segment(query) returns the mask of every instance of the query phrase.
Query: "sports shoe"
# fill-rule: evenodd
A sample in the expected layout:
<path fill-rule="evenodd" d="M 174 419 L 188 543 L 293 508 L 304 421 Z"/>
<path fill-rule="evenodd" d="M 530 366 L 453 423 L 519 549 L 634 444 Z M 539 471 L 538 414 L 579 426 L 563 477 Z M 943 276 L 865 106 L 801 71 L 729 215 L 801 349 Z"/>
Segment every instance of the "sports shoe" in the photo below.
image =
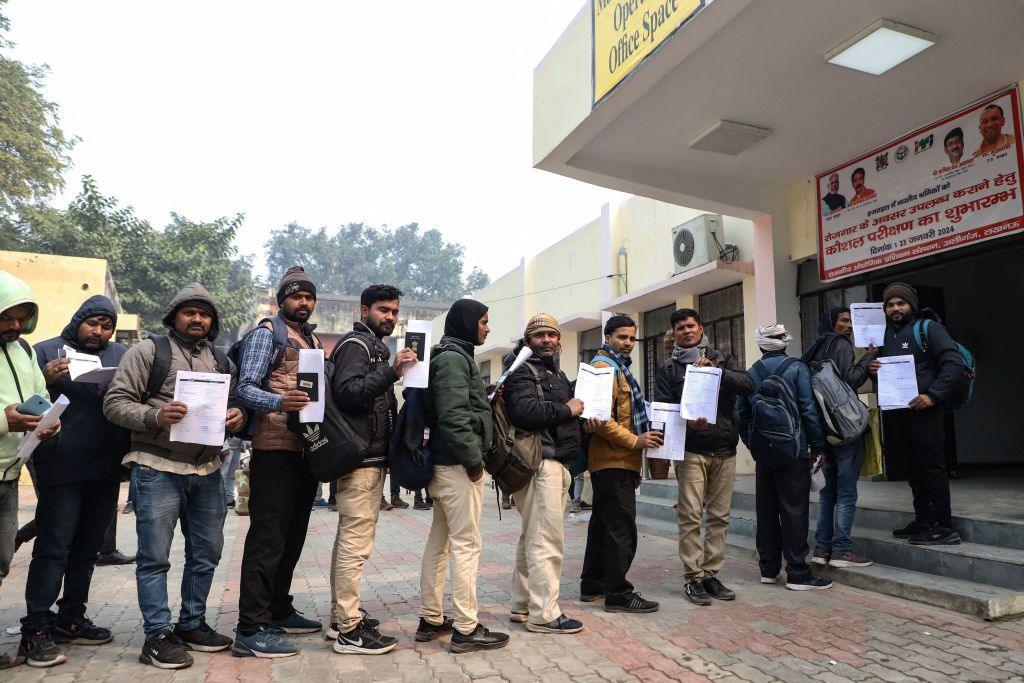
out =
<path fill-rule="evenodd" d="M 510 495 L 502 495 L 500 507 L 504 510 L 510 510 L 512 507 L 512 501 Z"/>
<path fill-rule="evenodd" d="M 704 589 L 709 596 L 716 599 L 724 601 L 729 601 L 734 600 L 736 596 L 735 592 L 729 589 L 715 576 L 706 576 L 702 581 Z"/>
<path fill-rule="evenodd" d="M 816 547 L 810 561 L 815 564 L 821 565 L 823 566 L 828 565 L 832 554 L 820 547 Z"/>
<path fill-rule="evenodd" d="M 514 623 L 527 623 L 528 619 L 528 613 L 526 612 L 510 611 L 510 621 Z"/>
<path fill-rule="evenodd" d="M 326 499 L 322 498 L 318 498 L 313 501 L 312 508 L 326 507 L 327 503 Z"/>
<path fill-rule="evenodd" d="M 961 538 L 956 530 L 949 528 L 936 525 L 909 538 L 910 544 L 917 545 L 953 545 L 961 543 Z"/>
<path fill-rule="evenodd" d="M 226 502 L 226 509 L 230 510 L 235 508 L 235 500 L 231 500 Z"/>
<path fill-rule="evenodd" d="M 416 510 L 431 510 L 432 506 L 422 499 L 420 498 L 415 498 L 414 501 L 413 508 Z"/>
<path fill-rule="evenodd" d="M 382 635 L 377 629 L 369 626 L 364 619 L 353 630 L 347 633 L 340 633 L 333 646 L 334 652 L 341 654 L 353 654 L 376 655 L 384 654 L 391 651 L 397 644 L 397 638 Z"/>
<path fill-rule="evenodd" d="M 659 608 L 659 603 L 643 599 L 638 591 L 625 596 L 613 598 L 606 597 L 604 610 L 607 612 L 650 613 L 656 612 Z"/>
<path fill-rule="evenodd" d="M 469 634 L 463 634 L 457 631 L 453 631 L 449 652 L 454 653 L 462 653 L 483 650 L 499 649 L 506 646 L 509 641 L 509 635 L 505 633 L 491 632 L 481 624 L 478 623 L 477 627 Z"/>
<path fill-rule="evenodd" d="M 33 667 L 44 668 L 58 665 L 66 661 L 67 657 L 63 649 L 54 643 L 48 631 L 43 628 L 26 634 L 22 634 L 17 656 L 24 657 L 27 664 Z"/>
<path fill-rule="evenodd" d="M 266 627 L 259 627 L 257 631 L 249 635 L 245 635 L 237 631 L 232 648 L 232 655 L 237 657 L 280 658 L 292 656 L 299 654 L 299 649 L 292 645 L 279 634 L 272 631 Z"/>
<path fill-rule="evenodd" d="M 583 628 L 583 624 L 579 620 L 568 618 L 563 614 L 554 620 L 546 624 L 534 624 L 526 621 L 526 627 L 528 631 L 539 633 L 558 633 L 571 634 L 580 632 Z"/>
<path fill-rule="evenodd" d="M 79 620 L 71 622 L 62 622 L 58 620 L 54 627 L 53 640 L 56 643 L 82 645 L 100 645 L 110 642 L 114 637 L 109 629 L 96 626 L 88 617 L 84 616 Z"/>
<path fill-rule="evenodd" d="M 593 510 L 592 509 L 592 505 L 588 503 L 584 500 L 580 498 L 580 506 L 583 511 Z"/>
<path fill-rule="evenodd" d="M 132 501 L 127 501 L 123 507 L 121 511 L 122 514 L 134 514 L 134 505 Z"/>
<path fill-rule="evenodd" d="M 899 529 L 893 530 L 892 535 L 897 538 L 909 538 L 928 530 L 928 525 L 915 521 Z"/>
<path fill-rule="evenodd" d="M 329 511 L 333 512 L 337 512 L 338 510 L 338 506 L 336 502 L 328 502 L 328 506 L 327 507 Z"/>
<path fill-rule="evenodd" d="M 380 510 L 385 511 L 393 510 L 393 506 L 382 496 L 380 504 Z"/>
<path fill-rule="evenodd" d="M 400 495 L 395 495 L 391 497 L 391 505 L 395 508 L 401 509 L 405 509 L 409 508 L 409 504 L 400 497 Z"/>
<path fill-rule="evenodd" d="M 339 624 L 336 622 L 331 622 L 328 627 L 324 630 L 324 636 L 325 640 L 336 640 L 340 634 Z M 374 628 L 378 628 L 380 623 L 379 620 L 370 617 L 366 611 L 366 610 L 360 607 L 359 611 L 363 616 L 363 621 L 371 627 Z"/>
<path fill-rule="evenodd" d="M 444 618 L 443 623 L 439 625 L 432 624 L 421 617 L 419 621 L 419 624 L 414 636 L 416 641 L 421 642 L 433 641 L 439 637 L 453 632 L 453 619 L 449 618 Z"/>
<path fill-rule="evenodd" d="M 581 504 L 579 500 L 572 500 L 570 503 L 569 513 L 578 513 L 582 512 L 582 508 Z"/>
<path fill-rule="evenodd" d="M 117 549 L 111 552 L 101 553 L 98 555 L 96 565 L 99 566 L 113 566 L 134 564 L 136 559 L 135 556 L 127 556 Z"/>
<path fill-rule="evenodd" d="M 837 568 L 850 567 L 864 567 L 872 565 L 873 561 L 869 559 L 855 555 L 852 551 L 841 551 L 832 556 L 829 562 L 829 566 Z"/>
<path fill-rule="evenodd" d="M 710 606 L 712 602 L 704 587 L 703 582 L 699 579 L 693 579 L 685 584 L 684 589 L 684 595 L 689 602 L 699 606 Z"/>
<path fill-rule="evenodd" d="M 190 649 L 202 652 L 215 652 L 224 650 L 232 645 L 233 639 L 227 636 L 220 634 L 211 628 L 206 622 L 202 621 L 198 627 L 189 630 L 183 629 L 180 625 L 176 625 L 172 633 Z"/>
<path fill-rule="evenodd" d="M 305 618 L 300 611 L 295 610 L 291 615 L 283 619 L 272 619 L 271 625 L 275 627 L 284 633 L 289 634 L 319 633 L 322 629 L 322 625 L 320 621 Z"/>
<path fill-rule="evenodd" d="M 186 668 L 192 665 L 194 661 L 192 656 L 186 650 L 186 646 L 169 628 L 160 632 L 156 635 L 146 640 L 139 658 L 140 663 L 148 664 L 161 669 L 177 669 Z"/>
<path fill-rule="evenodd" d="M 775 584 L 778 580 L 781 575 L 781 573 L 772 577 L 766 576 L 762 574 L 760 577 L 760 583 L 765 584 Z"/>
<path fill-rule="evenodd" d="M 826 579 L 822 577 L 812 575 L 806 579 L 800 580 L 796 580 L 788 579 L 786 585 L 787 589 L 796 591 L 821 590 L 830 589 L 833 585 L 831 580 Z"/>
<path fill-rule="evenodd" d="M 579 598 L 580 602 L 595 602 L 601 600 L 605 598 L 605 593 L 586 593 L 581 591 Z"/>

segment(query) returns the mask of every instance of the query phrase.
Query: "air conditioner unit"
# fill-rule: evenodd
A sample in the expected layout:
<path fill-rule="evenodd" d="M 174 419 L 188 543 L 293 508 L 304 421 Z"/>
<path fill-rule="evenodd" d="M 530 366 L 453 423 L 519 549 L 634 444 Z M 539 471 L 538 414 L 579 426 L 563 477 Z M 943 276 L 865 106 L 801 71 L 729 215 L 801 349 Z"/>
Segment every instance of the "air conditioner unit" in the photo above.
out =
<path fill-rule="evenodd" d="M 720 258 L 720 243 L 725 240 L 721 215 L 703 214 L 672 229 L 672 241 L 674 268 L 673 274 L 678 274 L 706 264 Z"/>

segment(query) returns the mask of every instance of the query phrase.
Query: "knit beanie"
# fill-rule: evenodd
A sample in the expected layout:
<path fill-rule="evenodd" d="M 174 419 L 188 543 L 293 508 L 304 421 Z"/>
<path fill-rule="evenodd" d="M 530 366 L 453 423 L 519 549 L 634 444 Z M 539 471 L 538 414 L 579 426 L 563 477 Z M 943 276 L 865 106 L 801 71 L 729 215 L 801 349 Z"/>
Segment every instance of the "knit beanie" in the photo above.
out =
<path fill-rule="evenodd" d="M 310 293 L 316 299 L 316 286 L 301 266 L 293 266 L 286 271 L 280 282 L 277 293 L 277 304 L 280 306 L 287 297 L 300 291 L 305 291 Z"/>
<path fill-rule="evenodd" d="M 891 299 L 895 297 L 901 298 L 909 304 L 915 312 L 918 310 L 918 295 L 915 289 L 907 283 L 897 282 L 891 284 L 886 287 L 883 293 L 883 306 Z"/>
<path fill-rule="evenodd" d="M 556 334 L 560 340 L 561 332 L 558 326 L 557 320 L 551 315 L 546 313 L 541 313 L 530 319 L 526 326 L 523 337 L 524 341 L 528 341 L 533 335 L 545 332 L 552 332 Z"/>

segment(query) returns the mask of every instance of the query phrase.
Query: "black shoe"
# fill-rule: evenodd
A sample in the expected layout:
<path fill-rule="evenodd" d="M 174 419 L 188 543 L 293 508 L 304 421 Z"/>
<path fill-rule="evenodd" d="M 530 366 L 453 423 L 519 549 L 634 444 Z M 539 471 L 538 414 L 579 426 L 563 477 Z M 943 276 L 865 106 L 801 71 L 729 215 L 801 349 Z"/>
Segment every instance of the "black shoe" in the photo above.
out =
<path fill-rule="evenodd" d="M 211 628 L 204 620 L 196 629 L 184 630 L 178 624 L 174 627 L 173 634 L 189 648 L 201 652 L 215 652 L 224 650 L 231 646 L 233 642 L 232 638 L 218 633 Z"/>
<path fill-rule="evenodd" d="M 491 632 L 480 623 L 470 634 L 463 634 L 457 631 L 453 631 L 449 652 L 454 653 L 462 653 L 483 650 L 499 649 L 506 646 L 509 641 L 509 635 L 505 633 Z"/>
<path fill-rule="evenodd" d="M 327 509 L 332 512 L 337 512 L 338 510 L 338 506 L 336 502 L 328 502 Z"/>
<path fill-rule="evenodd" d="M 830 589 L 833 585 L 831 580 L 826 579 L 822 577 L 812 575 L 805 579 L 797 580 L 787 579 L 786 588 L 790 590 L 798 591 L 817 590 L 821 590 Z"/>
<path fill-rule="evenodd" d="M 431 506 L 425 501 L 419 498 L 415 498 L 413 506 L 415 510 L 430 510 Z"/>
<path fill-rule="evenodd" d="M 333 647 L 334 652 L 341 654 L 353 654 L 376 655 L 384 654 L 391 651 L 397 644 L 397 638 L 382 635 L 377 629 L 372 627 L 364 619 L 354 629 L 347 633 L 340 633 Z"/>
<path fill-rule="evenodd" d="M 579 503 L 580 503 L 581 510 L 586 511 L 588 510 L 592 510 L 592 505 L 588 503 L 584 500 L 580 499 Z"/>
<path fill-rule="evenodd" d="M 165 629 L 145 642 L 139 658 L 140 663 L 148 664 L 161 669 L 179 669 L 191 666 L 194 661 L 192 657 L 186 650 L 185 644 L 175 635 L 171 629 Z"/>
<path fill-rule="evenodd" d="M 336 641 L 340 634 L 339 624 L 336 622 L 330 622 L 329 626 L 323 631 L 325 640 Z M 364 616 L 362 621 L 372 628 L 376 629 L 380 626 L 380 621 L 369 616 L 365 609 L 360 607 L 359 612 Z"/>
<path fill-rule="evenodd" d="M 894 530 L 892 533 L 895 538 L 909 538 L 928 530 L 928 525 L 915 521 L 902 528 Z"/>
<path fill-rule="evenodd" d="M 812 563 L 824 566 L 828 565 L 831 558 L 831 553 L 828 551 L 820 547 L 816 547 L 810 560 Z"/>
<path fill-rule="evenodd" d="M 96 564 L 98 566 L 111 566 L 133 564 L 135 563 L 135 556 L 128 556 L 122 553 L 118 550 L 105 553 L 99 553 Z"/>
<path fill-rule="evenodd" d="M 230 510 L 235 508 L 235 502 L 236 501 L 232 500 L 226 503 L 226 509 Z"/>
<path fill-rule="evenodd" d="M 400 509 L 405 509 L 409 508 L 409 504 L 400 497 L 400 495 L 395 495 L 391 497 L 391 504 L 393 508 Z"/>
<path fill-rule="evenodd" d="M 17 656 L 24 657 L 29 666 L 41 668 L 54 666 L 65 662 L 67 657 L 63 649 L 54 643 L 48 631 L 44 630 L 38 630 L 27 634 L 23 633 Z"/>
<path fill-rule="evenodd" d="M 617 596 L 613 598 L 606 597 L 604 611 L 609 612 L 642 613 L 652 613 L 658 611 L 659 607 L 659 603 L 643 599 L 639 593 L 632 593 L 625 596 Z"/>
<path fill-rule="evenodd" d="M 127 501 L 123 507 L 121 511 L 122 514 L 134 514 L 134 503 L 131 501 Z"/>
<path fill-rule="evenodd" d="M 961 538 L 957 531 L 951 528 L 936 525 L 926 530 L 909 538 L 909 543 L 915 545 L 953 545 L 961 543 Z"/>
<path fill-rule="evenodd" d="M 695 579 L 686 583 L 684 587 L 684 594 L 687 600 L 696 605 L 701 606 L 710 606 L 712 602 L 704 586 L 703 582 L 699 579 Z"/>
<path fill-rule="evenodd" d="M 567 617 L 563 614 L 554 620 L 545 624 L 533 624 L 526 621 L 526 630 L 537 633 L 556 633 L 571 634 L 580 632 L 584 627 L 581 621 Z"/>
<path fill-rule="evenodd" d="M 113 635 L 109 629 L 96 626 L 88 617 L 83 616 L 80 620 L 72 622 L 59 622 L 55 625 L 53 639 L 55 643 L 82 645 L 101 645 L 109 642 L 113 639 Z"/>
<path fill-rule="evenodd" d="M 730 601 L 735 599 L 735 592 L 729 589 L 715 576 L 707 576 L 702 581 L 704 589 L 709 596 L 716 599 L 724 601 Z"/>
<path fill-rule="evenodd" d="M 432 624 L 421 617 L 419 623 L 415 636 L 415 641 L 424 642 L 432 641 L 444 635 L 453 633 L 453 619 L 449 618 L 444 618 L 443 623 L 439 625 Z"/>

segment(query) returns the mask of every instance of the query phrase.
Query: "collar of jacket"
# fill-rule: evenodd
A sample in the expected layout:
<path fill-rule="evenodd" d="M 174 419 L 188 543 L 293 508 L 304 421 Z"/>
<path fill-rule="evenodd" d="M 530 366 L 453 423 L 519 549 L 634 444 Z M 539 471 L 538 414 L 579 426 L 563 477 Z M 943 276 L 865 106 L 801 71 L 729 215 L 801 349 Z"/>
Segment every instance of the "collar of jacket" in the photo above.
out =
<path fill-rule="evenodd" d="M 547 357 L 537 355 L 533 355 L 527 362 L 528 362 L 538 365 L 552 372 L 557 373 L 559 369 L 558 365 L 555 361 L 555 356 Z"/>
<path fill-rule="evenodd" d="M 440 344 L 450 344 L 458 347 L 465 352 L 472 358 L 474 357 L 475 345 L 453 336 L 443 335 L 440 341 Z"/>
<path fill-rule="evenodd" d="M 353 330 L 357 332 L 365 333 L 370 335 L 374 338 L 379 340 L 380 338 L 374 331 L 361 321 L 355 321 L 353 325 Z"/>
<path fill-rule="evenodd" d="M 179 345 L 193 353 L 197 353 L 206 347 L 213 348 L 206 337 L 195 342 L 181 334 L 176 330 L 171 329 L 169 333 L 170 338 L 174 340 Z"/>
<path fill-rule="evenodd" d="M 778 356 L 787 356 L 786 349 L 780 349 L 782 350 L 772 351 L 766 352 L 762 354 L 762 358 Z"/>
<path fill-rule="evenodd" d="M 313 331 L 317 328 L 317 324 L 305 323 L 300 323 L 289 319 L 281 313 L 279 312 L 279 317 L 284 321 L 286 325 L 298 331 L 305 336 L 310 336 Z"/>

